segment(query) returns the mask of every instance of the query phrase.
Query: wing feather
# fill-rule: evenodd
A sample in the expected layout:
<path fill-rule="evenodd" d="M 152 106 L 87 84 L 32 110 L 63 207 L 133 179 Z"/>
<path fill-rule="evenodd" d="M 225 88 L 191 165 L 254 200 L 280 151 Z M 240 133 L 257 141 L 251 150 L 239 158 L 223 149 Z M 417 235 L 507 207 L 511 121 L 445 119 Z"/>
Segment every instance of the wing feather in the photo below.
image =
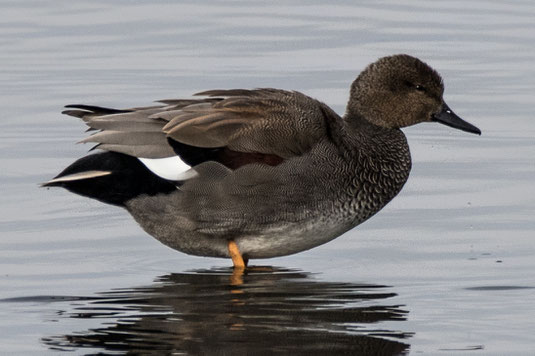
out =
<path fill-rule="evenodd" d="M 326 130 L 326 126 L 323 107 L 328 108 L 323 104 L 301 93 L 270 89 L 259 89 L 253 90 L 235 89 L 233 90 L 211 90 L 195 94 L 211 97 L 222 97 L 222 100 L 210 104 L 185 106 L 180 113 L 166 124 L 163 129 L 169 138 L 185 144 L 206 148 L 227 147 L 231 150 L 241 152 L 271 154 L 286 158 L 304 153 L 312 147 L 322 136 Z"/>
<path fill-rule="evenodd" d="M 305 153 L 323 137 L 327 128 L 326 115 L 339 120 L 337 115 L 324 104 L 298 92 L 287 91 L 267 88 L 250 90 L 242 89 L 220 90 L 211 90 L 194 94 L 206 97 L 199 99 L 169 99 L 161 100 L 161 105 L 120 110 L 88 105 L 68 105 L 65 114 L 81 118 L 91 129 L 99 131 L 81 141 L 97 143 L 96 148 L 123 153 L 136 157 L 151 158 L 161 158 L 176 155 L 178 143 L 190 146 L 194 149 L 221 149 L 239 156 L 240 152 L 248 156 L 243 162 L 253 161 L 258 157 L 258 162 L 265 162 L 267 157 L 274 162 L 285 159 Z M 178 142 L 173 151 L 168 139 Z M 240 161 L 239 157 L 232 156 L 233 160 Z M 215 157 L 212 153 L 206 157 Z"/>

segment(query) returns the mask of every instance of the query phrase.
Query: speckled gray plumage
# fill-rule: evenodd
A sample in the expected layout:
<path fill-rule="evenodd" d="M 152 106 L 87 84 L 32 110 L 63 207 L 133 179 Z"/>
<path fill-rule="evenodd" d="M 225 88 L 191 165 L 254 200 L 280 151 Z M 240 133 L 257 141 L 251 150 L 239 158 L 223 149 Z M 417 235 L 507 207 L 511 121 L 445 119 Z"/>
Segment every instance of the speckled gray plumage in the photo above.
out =
<path fill-rule="evenodd" d="M 170 247 L 189 253 L 217 257 L 227 257 L 227 239 L 235 239 L 245 258 L 264 258 L 291 254 L 324 243 L 365 220 L 378 211 L 397 194 L 407 179 L 410 169 L 410 156 L 405 137 L 400 130 L 380 128 L 359 117 L 350 128 L 344 120 L 323 104 L 300 93 L 271 89 L 254 91 L 239 91 L 240 96 L 228 105 L 223 101 L 215 105 L 230 109 L 233 116 L 236 112 L 236 103 L 250 102 L 253 107 L 270 107 L 259 113 L 259 119 L 277 122 L 272 128 L 253 116 L 250 126 L 242 129 L 246 134 L 234 134 L 246 143 L 232 147 L 237 150 L 276 154 L 287 158 L 283 163 L 274 167 L 260 164 L 251 164 L 234 171 L 214 162 L 207 162 L 195 168 L 200 176 L 183 184 L 178 191 L 163 198 L 145 196 L 134 199 L 127 203 L 127 209 L 148 232 Z M 197 145 L 205 137 L 191 138 L 187 143 Z M 229 92 L 217 91 L 210 94 L 223 96 Z M 232 125 L 232 115 L 227 125 Z M 260 100 L 267 104 L 258 105 Z"/>
<path fill-rule="evenodd" d="M 298 252 L 326 242 L 364 221 L 378 211 L 397 194 L 407 179 L 410 169 L 410 157 L 405 138 L 400 131 L 384 133 L 377 142 L 396 142 L 370 155 L 374 143 L 350 137 L 345 140 L 348 146 L 356 139 L 362 144 L 358 152 L 342 152 L 327 138 L 322 138 L 306 155 L 295 157 L 275 167 L 252 164 L 233 171 L 211 161 L 196 169 L 199 173 L 199 178 L 185 183 L 178 191 L 163 198 L 159 196 L 143 196 L 127 202 L 127 208 L 145 230 L 167 245 L 187 253 L 218 257 L 227 257 L 227 239 L 235 239 L 245 258 L 264 258 L 285 255 Z"/>
<path fill-rule="evenodd" d="M 245 258 L 265 258 L 292 254 L 327 242 L 371 217 L 397 195 L 407 180 L 411 167 L 411 159 L 406 139 L 400 128 L 432 119 L 444 108 L 442 79 L 434 70 L 414 57 L 399 55 L 383 58 L 367 67 L 353 83 L 346 113 L 342 118 L 324 104 L 301 93 L 275 89 L 237 90 L 215 90 L 199 93 L 205 98 L 164 100 L 160 106 L 119 110 L 76 105 L 65 113 L 82 118 L 92 129 L 101 130 L 83 141 L 97 143 L 100 149 L 122 153 L 136 157 L 161 158 L 176 154 L 168 140 L 199 148 L 224 148 L 239 154 L 252 154 L 259 162 L 250 161 L 235 167 L 208 159 L 193 168 L 198 176 L 180 183 L 176 191 L 153 195 L 141 195 L 127 201 L 124 206 L 146 231 L 168 246 L 186 253 L 203 256 L 228 257 L 227 241 L 234 240 Z"/>

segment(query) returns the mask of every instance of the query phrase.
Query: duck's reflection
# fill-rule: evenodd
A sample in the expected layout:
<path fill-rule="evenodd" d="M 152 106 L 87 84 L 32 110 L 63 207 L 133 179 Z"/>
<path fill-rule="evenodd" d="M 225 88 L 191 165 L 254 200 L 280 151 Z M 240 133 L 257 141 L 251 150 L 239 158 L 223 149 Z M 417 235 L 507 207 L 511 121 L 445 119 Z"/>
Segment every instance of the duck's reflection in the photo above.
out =
<path fill-rule="evenodd" d="M 104 353 L 115 352 L 177 354 L 211 355 L 234 354 L 270 354 L 281 353 L 304 354 L 333 354 L 394 355 L 407 353 L 409 346 L 401 341 L 410 334 L 387 329 L 383 322 L 404 320 L 407 312 L 398 305 L 390 305 L 387 300 L 396 295 L 383 286 L 315 281 L 310 273 L 270 267 L 252 267 L 242 276 L 233 275 L 230 269 L 201 270 L 164 276 L 149 287 L 112 291 L 90 300 L 76 300 L 67 316 L 73 318 L 101 318 L 103 326 L 96 329 L 44 338 L 43 342 L 52 349 L 95 348 Z"/>

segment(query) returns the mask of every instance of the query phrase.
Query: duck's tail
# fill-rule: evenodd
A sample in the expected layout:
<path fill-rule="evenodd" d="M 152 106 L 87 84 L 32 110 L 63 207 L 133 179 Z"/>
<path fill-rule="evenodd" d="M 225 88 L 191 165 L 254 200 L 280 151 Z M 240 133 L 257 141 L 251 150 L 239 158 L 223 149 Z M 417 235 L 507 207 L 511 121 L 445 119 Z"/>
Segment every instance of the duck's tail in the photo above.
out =
<path fill-rule="evenodd" d="M 136 158 L 121 153 L 111 152 L 101 152 L 103 153 L 92 154 L 79 159 L 69 166 L 53 179 L 41 185 L 45 187 L 62 187 L 74 193 L 101 201 L 105 203 L 120 206 L 124 206 L 127 201 L 142 194 L 153 195 L 175 191 L 178 187 L 172 182 L 162 178 L 153 173 L 141 162 Z"/>

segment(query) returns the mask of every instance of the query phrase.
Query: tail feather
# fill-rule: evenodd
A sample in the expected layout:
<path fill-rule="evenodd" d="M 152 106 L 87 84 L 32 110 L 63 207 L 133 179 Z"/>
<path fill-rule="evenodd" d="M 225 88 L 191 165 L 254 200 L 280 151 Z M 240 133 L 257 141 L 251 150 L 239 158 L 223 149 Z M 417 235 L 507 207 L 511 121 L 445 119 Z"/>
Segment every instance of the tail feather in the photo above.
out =
<path fill-rule="evenodd" d="M 79 104 L 73 104 L 69 105 L 66 105 L 65 108 L 72 109 L 76 109 L 86 111 L 94 115 L 104 115 L 122 113 L 129 112 L 130 110 L 115 109 L 111 108 L 104 107 L 91 105 Z M 65 110 L 64 114 L 70 115 L 69 110 Z"/>
<path fill-rule="evenodd" d="M 61 183 L 86 179 L 101 177 L 107 175 L 112 174 L 112 172 L 108 171 L 89 170 L 84 172 L 75 173 L 57 177 L 40 185 L 44 187 L 55 186 Z"/>
<path fill-rule="evenodd" d="M 174 183 L 161 178 L 154 174 L 142 163 L 137 158 L 114 152 L 103 152 L 86 156 L 77 160 L 53 179 L 43 184 L 44 187 L 62 187 L 74 193 L 101 201 L 108 204 L 123 206 L 129 200 L 143 194 L 154 195 L 172 192 L 178 189 Z"/>

